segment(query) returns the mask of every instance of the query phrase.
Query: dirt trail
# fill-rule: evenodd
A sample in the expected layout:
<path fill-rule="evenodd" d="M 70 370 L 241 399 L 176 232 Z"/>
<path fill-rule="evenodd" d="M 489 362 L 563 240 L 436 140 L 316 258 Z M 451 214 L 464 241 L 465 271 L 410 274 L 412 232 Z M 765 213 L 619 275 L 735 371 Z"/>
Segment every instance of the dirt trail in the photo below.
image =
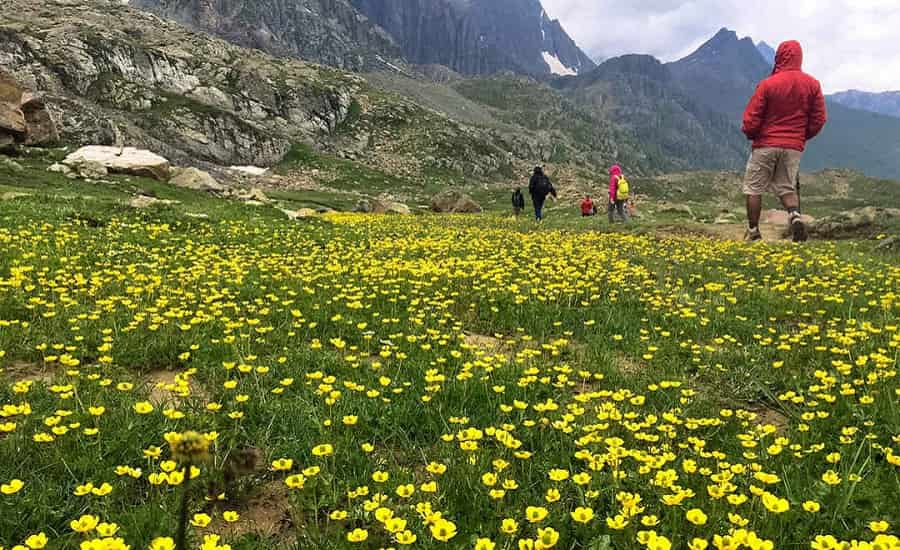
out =
<path fill-rule="evenodd" d="M 746 224 L 713 224 L 708 227 L 709 233 L 713 236 L 722 240 L 743 241 L 747 228 Z M 783 227 L 774 224 L 760 223 L 760 230 L 765 241 L 779 241 L 783 239 L 782 235 Z"/>

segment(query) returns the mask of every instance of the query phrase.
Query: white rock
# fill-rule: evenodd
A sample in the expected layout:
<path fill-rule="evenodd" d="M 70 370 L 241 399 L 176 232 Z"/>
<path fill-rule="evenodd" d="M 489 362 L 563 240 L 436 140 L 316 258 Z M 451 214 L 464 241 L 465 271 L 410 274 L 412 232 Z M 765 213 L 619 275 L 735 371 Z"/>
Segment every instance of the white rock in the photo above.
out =
<path fill-rule="evenodd" d="M 206 191 L 221 192 L 226 188 L 214 179 L 209 173 L 192 167 L 187 168 L 176 168 L 172 170 L 173 176 L 169 181 L 169 183 L 178 187 L 202 191 Z"/>
<path fill-rule="evenodd" d="M 59 173 L 65 175 L 66 175 L 72 172 L 71 168 L 65 165 L 59 163 L 55 163 L 47 168 L 47 171 L 55 173 Z"/>
<path fill-rule="evenodd" d="M 131 199 L 129 204 L 132 208 L 141 209 L 148 208 L 155 205 L 170 205 L 179 204 L 180 201 L 160 199 L 146 195 L 140 194 Z"/>
<path fill-rule="evenodd" d="M 63 163 L 70 166 L 91 162 L 96 162 L 106 167 L 109 172 L 120 173 L 153 178 L 162 181 L 168 181 L 170 173 L 170 165 L 166 159 L 149 151 L 129 147 L 121 148 L 110 146 L 85 146 L 67 156 Z"/>
<path fill-rule="evenodd" d="M 231 166 L 230 170 L 257 176 L 265 175 L 268 171 L 267 168 L 252 166 Z"/>

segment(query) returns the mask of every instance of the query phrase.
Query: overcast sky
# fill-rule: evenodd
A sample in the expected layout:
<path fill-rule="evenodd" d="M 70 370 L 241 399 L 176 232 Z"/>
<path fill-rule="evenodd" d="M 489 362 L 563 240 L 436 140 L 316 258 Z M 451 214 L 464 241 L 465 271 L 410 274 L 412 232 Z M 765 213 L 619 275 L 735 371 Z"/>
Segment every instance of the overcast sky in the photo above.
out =
<path fill-rule="evenodd" d="M 805 50 L 805 69 L 821 80 L 827 93 L 853 88 L 873 91 L 900 90 L 900 50 L 897 37 L 900 26 L 900 0 L 542 0 L 551 17 L 560 19 L 569 33 L 588 54 L 596 58 L 606 58 L 628 53 L 649 53 L 667 62 L 688 54 L 725 26 L 736 31 L 740 37 L 751 36 L 755 41 L 764 40 L 776 48 L 782 40 L 799 39 Z"/>

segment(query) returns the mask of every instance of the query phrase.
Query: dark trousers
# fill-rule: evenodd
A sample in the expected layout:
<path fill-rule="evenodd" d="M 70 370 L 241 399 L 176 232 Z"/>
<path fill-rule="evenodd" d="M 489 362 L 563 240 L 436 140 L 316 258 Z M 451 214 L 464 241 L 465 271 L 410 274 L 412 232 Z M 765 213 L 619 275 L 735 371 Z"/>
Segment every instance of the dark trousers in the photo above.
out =
<path fill-rule="evenodd" d="M 617 213 L 621 220 L 621 221 L 626 222 L 628 221 L 628 216 L 625 210 L 625 200 L 617 200 L 609 204 L 608 213 L 608 218 L 610 223 L 615 223 Z"/>
<path fill-rule="evenodd" d="M 535 219 L 539 221 L 543 219 L 543 207 L 545 202 L 545 198 L 541 198 L 537 196 L 533 197 L 533 201 L 535 212 Z"/>

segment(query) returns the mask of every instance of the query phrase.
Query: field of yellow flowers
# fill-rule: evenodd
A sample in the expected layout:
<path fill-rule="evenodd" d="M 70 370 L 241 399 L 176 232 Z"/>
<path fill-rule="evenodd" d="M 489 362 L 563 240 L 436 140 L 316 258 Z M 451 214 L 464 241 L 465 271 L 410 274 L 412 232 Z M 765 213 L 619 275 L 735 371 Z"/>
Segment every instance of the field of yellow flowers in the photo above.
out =
<path fill-rule="evenodd" d="M 173 549 L 183 500 L 187 504 L 188 548 L 618 549 L 735 549 L 810 548 L 900 548 L 900 382 L 897 377 L 900 268 L 894 258 L 865 255 L 854 244 L 748 245 L 705 239 L 651 237 L 542 228 L 497 217 L 370 217 L 336 214 L 304 223 L 249 217 L 227 220 L 173 219 L 123 214 L 100 223 L 22 215 L 0 218 L 0 549 Z"/>

